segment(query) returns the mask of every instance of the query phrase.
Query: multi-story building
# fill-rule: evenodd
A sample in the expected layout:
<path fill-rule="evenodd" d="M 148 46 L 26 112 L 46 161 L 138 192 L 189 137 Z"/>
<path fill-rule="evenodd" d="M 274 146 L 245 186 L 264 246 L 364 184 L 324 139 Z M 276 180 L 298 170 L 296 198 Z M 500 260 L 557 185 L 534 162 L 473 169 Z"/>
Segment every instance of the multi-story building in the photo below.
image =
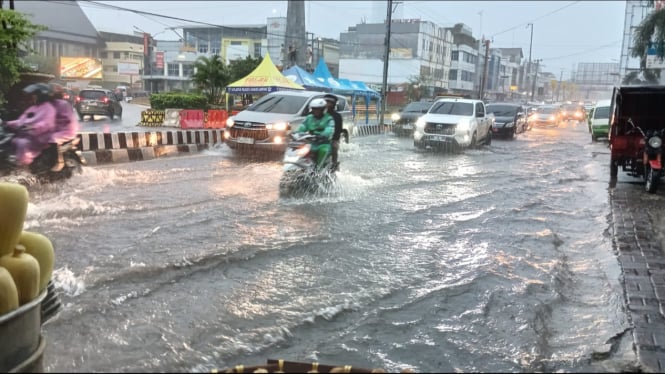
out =
<path fill-rule="evenodd" d="M 524 68 L 522 61 L 524 57 L 522 48 L 497 48 L 500 52 L 502 56 L 502 60 L 505 67 L 505 71 L 503 75 L 504 85 L 507 85 L 507 89 L 510 93 L 509 98 L 513 99 L 526 97 L 525 93 L 519 91 L 519 85 Z"/>
<path fill-rule="evenodd" d="M 143 88 L 144 52 L 144 39 L 143 35 L 127 35 L 100 31 L 101 36 L 105 42 L 106 47 L 100 52 L 104 74 L 102 85 L 110 89 L 112 89 L 119 85 L 124 85 L 139 89 Z"/>
<path fill-rule="evenodd" d="M 186 91 L 194 88 L 191 77 L 194 72 L 194 64 L 201 55 L 184 46 L 183 42 L 179 41 L 161 41 L 157 40 L 152 54 L 154 57 L 151 63 L 151 67 L 149 75 L 144 76 L 146 83 L 146 89 L 150 92 L 167 92 L 175 90 Z"/>
<path fill-rule="evenodd" d="M 59 63 L 61 57 L 82 57 L 99 58 L 99 53 L 104 47 L 104 42 L 76 1 L 15 1 L 15 10 L 27 15 L 31 22 L 35 24 L 46 26 L 47 30 L 41 31 L 27 44 L 33 52 L 24 57 L 27 63 L 33 66 L 38 71 L 59 77 Z"/>
<path fill-rule="evenodd" d="M 623 34 L 620 62 L 619 65 L 619 78 L 621 79 L 628 73 L 632 71 L 638 71 L 640 66 L 639 63 L 640 63 L 639 59 L 632 56 L 632 48 L 634 40 L 634 30 L 650 12 L 654 10 L 650 5 L 648 0 L 625 0 L 626 7 L 625 10 Z"/>
<path fill-rule="evenodd" d="M 422 91 L 427 91 L 426 97 L 449 88 L 449 79 L 453 37 L 450 31 L 431 22 L 417 19 L 392 20 L 390 42 L 390 56 L 387 81 L 388 85 L 397 85 L 408 82 L 419 81 Z M 340 34 L 340 66 L 339 77 L 347 79 L 361 81 L 374 85 L 382 85 L 386 27 L 385 23 L 364 23 L 348 28 L 348 31 Z"/>
<path fill-rule="evenodd" d="M 184 51 L 196 52 L 198 56 L 208 56 L 219 55 L 227 64 L 232 60 L 244 58 L 250 56 L 254 58 L 258 58 L 264 56 L 268 46 L 266 37 L 267 29 L 267 25 L 247 25 L 243 26 L 228 26 L 212 28 L 192 27 L 183 28 Z"/>
<path fill-rule="evenodd" d="M 473 37 L 471 28 L 463 23 L 458 23 L 448 29 L 451 34 L 453 39 L 452 43 L 451 64 L 449 78 L 449 87 L 451 91 L 455 93 L 469 95 L 476 98 L 478 94 L 477 83 L 479 81 L 477 75 L 477 66 L 483 67 L 479 62 L 479 43 L 477 39 Z"/>

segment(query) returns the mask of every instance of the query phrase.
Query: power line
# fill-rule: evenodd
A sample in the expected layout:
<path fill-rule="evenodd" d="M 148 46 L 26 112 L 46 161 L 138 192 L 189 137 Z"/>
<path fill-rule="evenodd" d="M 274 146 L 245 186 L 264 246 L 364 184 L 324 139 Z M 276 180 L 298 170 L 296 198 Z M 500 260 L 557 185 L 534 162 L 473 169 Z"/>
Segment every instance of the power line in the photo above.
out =
<path fill-rule="evenodd" d="M 535 18 L 531 20 L 517 25 L 497 33 L 490 35 L 490 39 L 498 35 L 517 29 L 517 28 L 525 26 L 536 21 L 540 19 L 542 19 L 562 10 L 567 8 L 580 2 L 581 1 L 575 1 L 573 2 L 568 4 L 562 7 L 552 11 L 544 15 Z"/>

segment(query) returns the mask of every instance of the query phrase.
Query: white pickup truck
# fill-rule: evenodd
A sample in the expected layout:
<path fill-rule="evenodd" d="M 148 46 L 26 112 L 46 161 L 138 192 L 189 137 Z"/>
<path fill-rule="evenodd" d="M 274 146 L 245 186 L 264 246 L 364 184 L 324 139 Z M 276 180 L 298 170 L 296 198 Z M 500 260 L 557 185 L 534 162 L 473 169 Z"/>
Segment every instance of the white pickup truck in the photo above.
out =
<path fill-rule="evenodd" d="M 436 101 L 425 115 L 421 116 L 416 123 L 416 127 L 414 131 L 414 146 L 420 149 L 424 149 L 428 147 L 437 148 L 448 148 L 459 150 L 476 146 L 480 143 L 491 144 L 493 116 L 486 113 L 484 103 L 480 100 L 453 98 L 443 98 Z"/>

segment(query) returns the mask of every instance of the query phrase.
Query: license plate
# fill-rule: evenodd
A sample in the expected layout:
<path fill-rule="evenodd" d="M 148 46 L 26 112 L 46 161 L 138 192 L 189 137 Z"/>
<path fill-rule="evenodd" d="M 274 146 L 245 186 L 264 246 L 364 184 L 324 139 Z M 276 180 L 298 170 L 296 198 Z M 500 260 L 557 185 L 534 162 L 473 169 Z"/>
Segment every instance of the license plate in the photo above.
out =
<path fill-rule="evenodd" d="M 413 126 L 409 124 L 405 125 L 403 125 L 403 129 L 413 129 Z"/>
<path fill-rule="evenodd" d="M 91 102 L 87 104 L 90 106 L 97 106 L 97 103 L 95 102 Z"/>
<path fill-rule="evenodd" d="M 441 135 L 435 135 L 434 138 L 434 140 L 441 141 L 445 141 L 446 139 L 447 138 Z"/>
<path fill-rule="evenodd" d="M 254 140 L 253 138 L 243 137 L 239 137 L 237 140 L 238 143 L 247 144 L 254 144 Z"/>

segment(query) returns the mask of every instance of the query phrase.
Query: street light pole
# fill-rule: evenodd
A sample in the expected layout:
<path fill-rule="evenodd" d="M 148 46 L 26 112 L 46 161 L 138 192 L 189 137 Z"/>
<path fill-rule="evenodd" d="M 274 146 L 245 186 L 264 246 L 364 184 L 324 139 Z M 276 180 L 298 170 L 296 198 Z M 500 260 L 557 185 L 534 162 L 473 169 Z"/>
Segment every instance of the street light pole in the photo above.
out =
<path fill-rule="evenodd" d="M 390 48 L 391 24 L 392 20 L 393 4 L 392 0 L 387 0 L 386 32 L 385 43 L 384 62 L 383 67 L 382 88 L 381 107 L 379 115 L 379 126 L 383 127 L 384 123 L 384 114 L 386 105 L 388 88 L 387 85 L 388 68 L 389 64 Z"/>
<path fill-rule="evenodd" d="M 539 63 L 542 60 L 540 59 L 536 59 L 535 62 L 536 63 L 535 72 L 533 79 L 532 89 L 531 96 L 531 101 L 534 101 L 535 92 L 538 73 Z"/>
<path fill-rule="evenodd" d="M 530 37 L 529 58 L 527 68 L 527 77 L 530 77 L 531 61 L 532 51 L 533 31 L 533 23 L 528 23 L 527 26 L 528 28 L 530 25 L 531 30 Z"/>

